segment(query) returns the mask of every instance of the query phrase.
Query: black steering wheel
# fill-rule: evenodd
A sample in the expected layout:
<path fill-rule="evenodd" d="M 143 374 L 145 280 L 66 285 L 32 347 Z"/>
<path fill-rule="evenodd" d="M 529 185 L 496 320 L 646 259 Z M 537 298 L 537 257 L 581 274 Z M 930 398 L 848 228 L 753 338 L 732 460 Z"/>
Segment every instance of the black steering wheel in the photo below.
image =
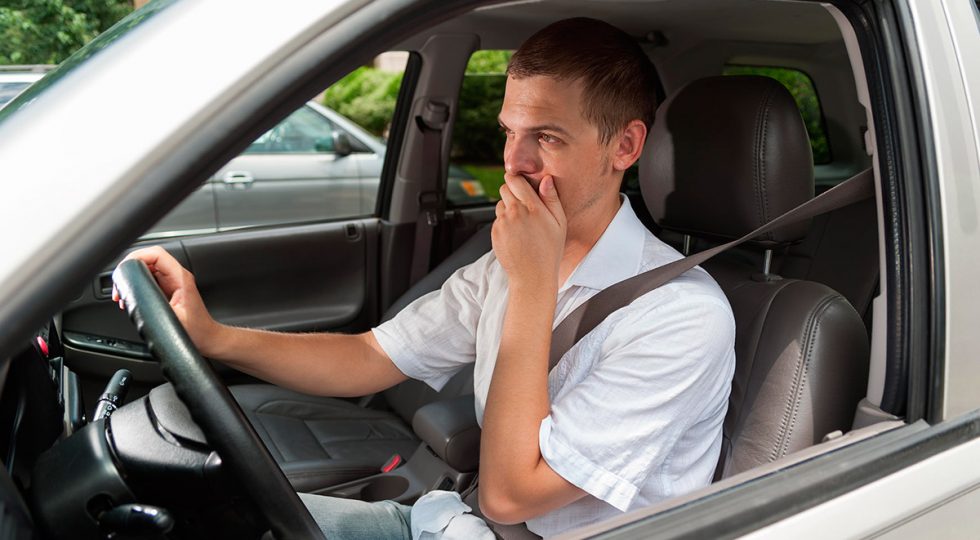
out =
<path fill-rule="evenodd" d="M 164 375 L 172 384 L 177 395 L 187 407 L 193 419 L 203 431 L 207 440 L 221 456 L 223 462 L 240 481 L 251 498 L 257 504 L 276 539 L 324 539 L 323 534 L 233 397 L 195 347 L 144 263 L 131 259 L 120 264 L 113 274 L 113 279 L 124 300 L 127 312 L 154 357 L 159 360 Z"/>

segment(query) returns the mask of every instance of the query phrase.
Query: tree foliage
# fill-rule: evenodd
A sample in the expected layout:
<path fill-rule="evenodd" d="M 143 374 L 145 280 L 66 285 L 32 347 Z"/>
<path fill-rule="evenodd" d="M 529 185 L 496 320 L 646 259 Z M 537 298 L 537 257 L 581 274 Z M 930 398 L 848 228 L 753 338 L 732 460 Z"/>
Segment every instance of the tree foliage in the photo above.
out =
<path fill-rule="evenodd" d="M 132 11 L 132 4 L 127 0 L 6 0 L 0 10 L 0 64 L 55 64 L 59 63 Z"/>
<path fill-rule="evenodd" d="M 389 126 L 394 110 L 403 75 L 403 73 L 383 71 L 366 65 L 355 70 L 330 87 L 325 93 L 324 104 L 352 120 L 372 133 L 381 136 Z"/>

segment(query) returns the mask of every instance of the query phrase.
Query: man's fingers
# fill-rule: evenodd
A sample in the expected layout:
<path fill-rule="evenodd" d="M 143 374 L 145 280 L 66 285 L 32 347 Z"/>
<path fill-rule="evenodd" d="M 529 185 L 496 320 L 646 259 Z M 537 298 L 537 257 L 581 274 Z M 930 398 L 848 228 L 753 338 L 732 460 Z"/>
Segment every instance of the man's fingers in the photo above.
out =
<path fill-rule="evenodd" d="M 503 202 L 505 207 L 511 206 L 519 202 L 510 189 L 509 185 L 503 184 L 500 189 L 501 202 Z"/>
<path fill-rule="evenodd" d="M 140 260 L 146 264 L 152 275 L 167 296 L 172 295 L 174 291 L 184 285 L 184 270 L 181 264 L 169 253 L 160 246 L 152 246 L 152 247 L 136 250 L 127 255 L 124 260 Z"/>
<path fill-rule="evenodd" d="M 170 275 L 183 268 L 178 261 L 168 252 L 160 246 L 153 246 L 134 251 L 127 255 L 124 260 L 135 259 L 143 261 L 153 274 Z"/>
<path fill-rule="evenodd" d="M 553 177 L 549 175 L 544 177 L 539 185 L 539 195 L 541 200 L 558 222 L 564 226 L 566 222 L 566 217 L 555 186 Z"/>
<path fill-rule="evenodd" d="M 524 204 L 529 207 L 535 204 L 535 200 L 539 198 L 529 183 L 527 179 L 520 175 L 515 175 L 505 174 L 504 177 L 506 184 L 515 198 Z"/>

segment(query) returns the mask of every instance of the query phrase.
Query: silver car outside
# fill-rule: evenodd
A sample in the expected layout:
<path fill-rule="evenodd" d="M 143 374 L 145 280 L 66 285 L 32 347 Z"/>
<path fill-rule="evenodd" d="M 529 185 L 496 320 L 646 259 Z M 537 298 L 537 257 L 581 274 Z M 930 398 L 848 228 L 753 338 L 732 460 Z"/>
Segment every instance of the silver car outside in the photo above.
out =
<path fill-rule="evenodd" d="M 374 214 L 386 147 L 384 142 L 334 110 L 311 101 L 261 136 L 242 153 L 223 167 L 144 235 L 144 240 L 284 224 L 313 222 Z M 446 197 L 456 205 L 487 202 L 483 187 L 459 167 L 450 166 Z"/>

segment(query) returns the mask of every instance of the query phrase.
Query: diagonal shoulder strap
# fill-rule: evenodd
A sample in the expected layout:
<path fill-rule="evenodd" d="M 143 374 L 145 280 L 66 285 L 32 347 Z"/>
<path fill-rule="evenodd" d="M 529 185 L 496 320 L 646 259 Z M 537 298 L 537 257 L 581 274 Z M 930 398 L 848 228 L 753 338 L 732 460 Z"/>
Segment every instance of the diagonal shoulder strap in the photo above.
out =
<path fill-rule="evenodd" d="M 568 350 L 613 312 L 628 305 L 634 300 L 655 289 L 720 253 L 786 224 L 797 222 L 861 201 L 874 195 L 873 171 L 867 169 L 818 196 L 802 204 L 736 240 L 686 257 L 637 275 L 617 283 L 601 291 L 573 311 L 553 330 L 551 347 L 549 370 L 554 368 Z"/>

